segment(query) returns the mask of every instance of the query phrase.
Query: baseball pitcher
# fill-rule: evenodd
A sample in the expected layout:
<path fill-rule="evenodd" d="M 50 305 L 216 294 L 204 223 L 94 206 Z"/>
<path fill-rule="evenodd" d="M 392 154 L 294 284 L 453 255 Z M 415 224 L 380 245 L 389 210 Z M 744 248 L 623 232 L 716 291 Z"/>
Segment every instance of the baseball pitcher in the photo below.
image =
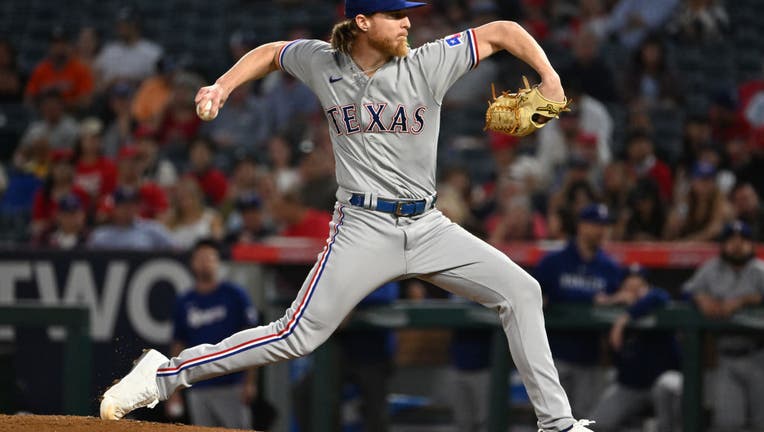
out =
<path fill-rule="evenodd" d="M 499 21 L 463 31 L 411 50 L 406 41 L 411 25 L 406 11 L 426 4 L 400 0 L 346 0 L 346 20 L 335 26 L 330 43 L 313 39 L 269 43 L 252 50 L 212 85 L 201 89 L 196 96 L 197 112 L 202 119 L 213 120 L 235 87 L 279 69 L 306 83 L 320 99 L 329 127 L 336 161 L 337 201 L 326 244 L 291 307 L 275 322 L 234 334 L 217 344 L 189 347 L 170 360 L 154 350 L 146 352 L 129 374 L 105 393 L 101 405 L 101 418 L 118 419 L 136 408 L 155 405 L 181 387 L 190 387 L 196 382 L 253 367 L 306 355 L 325 342 L 355 305 L 375 288 L 390 281 L 405 278 L 419 278 L 497 311 L 506 333 L 513 358 L 531 398 L 541 431 L 588 431 L 589 420 L 575 420 L 551 357 L 544 325 L 540 285 L 508 257 L 450 221 L 435 207 L 436 155 L 442 98 L 455 81 L 494 53 L 504 49 L 535 68 L 542 80 L 541 85 L 498 97 L 487 114 L 487 127 L 512 134 L 527 135 L 566 109 L 567 103 L 560 79 L 537 42 L 515 22 Z"/>

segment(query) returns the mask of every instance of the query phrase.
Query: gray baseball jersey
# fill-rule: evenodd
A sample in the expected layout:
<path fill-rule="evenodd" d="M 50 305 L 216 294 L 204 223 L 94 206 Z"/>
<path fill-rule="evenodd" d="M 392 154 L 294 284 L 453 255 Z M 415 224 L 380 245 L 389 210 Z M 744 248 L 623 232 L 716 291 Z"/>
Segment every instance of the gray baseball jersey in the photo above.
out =
<path fill-rule="evenodd" d="M 202 345 L 186 349 L 157 370 L 157 383 L 164 400 L 177 388 L 191 386 L 194 382 L 251 367 L 306 355 L 325 341 L 359 302 L 376 288 L 395 279 L 417 277 L 497 311 L 508 339 L 513 361 L 519 370 L 543 430 L 563 430 L 574 424 L 567 398 L 559 382 L 546 337 L 539 284 L 507 256 L 456 225 L 429 204 L 425 213 L 408 218 L 370 209 L 349 203 L 350 192 L 392 199 L 429 199 L 435 192 L 436 150 L 438 138 L 441 100 L 450 86 L 463 74 L 478 64 L 478 55 L 474 31 L 469 30 L 410 51 L 408 57 L 391 60 L 368 78 L 347 55 L 334 51 L 325 41 L 301 40 L 286 44 L 278 55 L 279 66 L 311 87 L 317 93 L 329 122 L 336 160 L 338 199 L 327 243 L 294 301 L 281 319 L 261 327 L 241 331 L 214 345 Z"/>
<path fill-rule="evenodd" d="M 695 272 L 693 276 L 683 286 L 684 291 L 693 295 L 698 294 L 705 294 L 720 300 L 737 298 L 753 294 L 759 294 L 764 295 L 764 261 L 757 258 L 752 259 L 741 269 L 737 271 L 719 257 L 707 262 Z M 720 350 L 737 350 L 755 346 L 761 341 L 761 337 L 755 337 L 733 333 L 725 336 L 720 336 L 717 340 L 717 345 Z"/>
<path fill-rule="evenodd" d="M 305 83 L 316 93 L 327 117 L 335 154 L 337 183 L 345 190 L 371 193 L 390 198 L 423 198 L 434 194 L 436 186 L 436 161 L 441 105 L 445 93 L 458 78 L 479 64 L 474 31 L 468 30 L 410 51 L 409 55 L 386 63 L 370 77 L 363 73 L 350 56 L 336 51 L 327 42 L 315 40 L 298 40 L 284 46 L 278 57 L 281 68 Z"/>

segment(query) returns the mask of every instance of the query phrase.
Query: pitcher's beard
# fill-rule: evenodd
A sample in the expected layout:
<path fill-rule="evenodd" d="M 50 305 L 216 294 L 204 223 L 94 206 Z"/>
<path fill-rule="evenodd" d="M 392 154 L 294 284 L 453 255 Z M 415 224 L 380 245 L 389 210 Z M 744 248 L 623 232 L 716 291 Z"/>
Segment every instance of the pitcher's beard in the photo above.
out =
<path fill-rule="evenodd" d="M 369 44 L 373 47 L 387 56 L 394 57 L 405 57 L 408 55 L 409 49 L 408 43 L 406 39 L 379 39 L 369 38 Z"/>

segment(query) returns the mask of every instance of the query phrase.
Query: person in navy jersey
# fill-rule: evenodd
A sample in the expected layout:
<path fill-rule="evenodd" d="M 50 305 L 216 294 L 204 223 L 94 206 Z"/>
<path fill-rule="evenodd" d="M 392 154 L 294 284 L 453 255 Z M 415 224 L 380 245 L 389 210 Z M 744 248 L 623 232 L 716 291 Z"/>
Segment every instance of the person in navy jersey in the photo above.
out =
<path fill-rule="evenodd" d="M 592 418 L 602 432 L 622 430 L 633 419 L 647 408 L 653 405 L 657 420 L 658 432 L 666 432 L 678 429 L 680 398 L 672 396 L 660 382 L 662 375 L 668 377 L 679 368 L 679 349 L 674 333 L 665 331 L 627 331 L 628 324 L 665 307 L 671 299 L 669 292 L 649 284 L 645 270 L 640 265 L 633 265 L 628 268 L 626 276 L 619 290 L 612 298 L 614 304 L 623 305 L 627 310 L 617 318 L 610 331 L 609 343 L 614 352 L 614 362 L 618 372 L 598 402 L 592 414 Z"/>
<path fill-rule="evenodd" d="M 609 304 L 613 301 L 612 294 L 616 292 L 622 279 L 622 270 L 616 262 L 601 249 L 612 221 L 608 208 L 603 204 L 590 204 L 579 211 L 576 233 L 562 250 L 548 254 L 541 261 L 537 267 L 535 276 L 541 285 L 547 306 L 559 304 Z M 584 415 L 590 412 L 605 381 L 604 372 L 598 365 L 601 355 L 599 333 L 590 331 L 568 330 L 549 332 L 549 340 L 562 385 L 576 410 L 573 415 Z"/>
<path fill-rule="evenodd" d="M 258 325 L 258 315 L 246 291 L 234 283 L 220 279 L 220 255 L 215 240 L 203 239 L 196 243 L 192 251 L 190 265 L 194 278 L 194 285 L 190 291 L 176 300 L 173 315 L 174 323 L 172 353 L 176 355 L 188 346 L 216 342 L 235 332 Z M 255 369 L 223 376 L 196 383 L 186 390 L 186 400 L 190 419 L 193 424 L 202 426 L 251 429 L 252 425 L 251 404 L 256 394 Z M 168 415 L 177 417 L 182 411 L 182 401 L 180 393 L 176 392 L 167 403 Z"/>

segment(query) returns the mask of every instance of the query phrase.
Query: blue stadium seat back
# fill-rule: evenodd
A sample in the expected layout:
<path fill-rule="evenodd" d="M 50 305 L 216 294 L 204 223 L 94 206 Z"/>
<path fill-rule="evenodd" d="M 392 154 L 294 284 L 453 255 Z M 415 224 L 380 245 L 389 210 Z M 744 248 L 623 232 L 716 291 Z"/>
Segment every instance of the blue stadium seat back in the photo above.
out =
<path fill-rule="evenodd" d="M 35 193 L 42 184 L 41 180 L 32 174 L 16 170 L 11 170 L 8 174 L 8 186 L 0 201 L 0 211 L 14 213 L 19 212 L 30 211 L 31 209 Z"/>

